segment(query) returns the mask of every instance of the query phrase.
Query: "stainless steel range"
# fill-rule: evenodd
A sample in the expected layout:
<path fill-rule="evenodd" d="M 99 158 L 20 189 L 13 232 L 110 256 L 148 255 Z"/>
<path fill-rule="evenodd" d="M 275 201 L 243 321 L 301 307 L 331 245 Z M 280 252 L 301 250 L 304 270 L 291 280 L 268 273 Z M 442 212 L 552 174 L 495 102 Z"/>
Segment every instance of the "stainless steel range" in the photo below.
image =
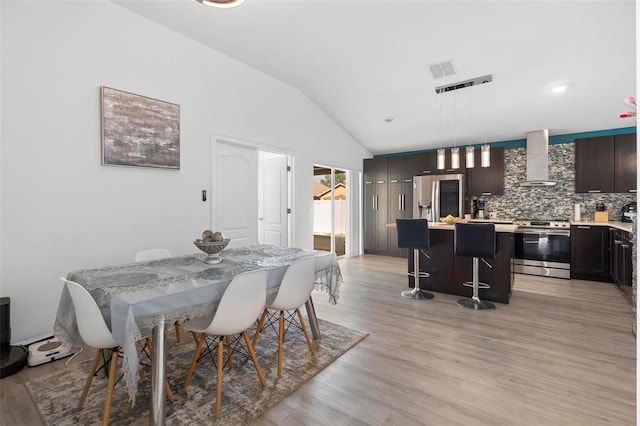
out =
<path fill-rule="evenodd" d="M 515 233 L 515 245 L 514 272 L 518 273 L 570 279 L 570 246 L 570 222 L 565 220 L 533 220 L 519 219 L 513 222 L 518 227 Z"/>

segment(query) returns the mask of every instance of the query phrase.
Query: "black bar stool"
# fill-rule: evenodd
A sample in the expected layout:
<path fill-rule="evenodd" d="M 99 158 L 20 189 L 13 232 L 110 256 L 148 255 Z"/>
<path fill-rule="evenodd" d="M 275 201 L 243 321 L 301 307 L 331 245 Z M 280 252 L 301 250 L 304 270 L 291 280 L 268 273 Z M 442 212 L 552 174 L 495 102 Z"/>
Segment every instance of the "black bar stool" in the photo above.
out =
<path fill-rule="evenodd" d="M 429 257 L 425 251 L 430 249 L 428 223 L 426 219 L 396 219 L 397 237 L 397 243 L 399 248 L 413 249 L 414 259 L 414 271 L 407 274 L 409 276 L 414 277 L 414 288 L 410 290 L 401 291 L 401 296 L 416 300 L 432 299 L 434 295 L 424 290 L 420 289 L 420 278 L 426 278 L 430 275 L 425 272 L 420 272 L 419 261 L 420 253 L 421 249 L 425 255 Z"/>
<path fill-rule="evenodd" d="M 478 310 L 486 310 L 495 309 L 495 305 L 491 302 L 479 300 L 478 295 L 479 288 L 491 288 L 488 284 L 479 282 L 479 260 L 481 259 L 489 268 L 493 267 L 484 259 L 495 259 L 496 253 L 496 233 L 494 224 L 487 224 L 455 223 L 454 250 L 457 256 L 473 257 L 473 281 L 463 283 L 463 285 L 473 287 L 473 297 L 460 299 L 457 303 L 461 306 Z"/>

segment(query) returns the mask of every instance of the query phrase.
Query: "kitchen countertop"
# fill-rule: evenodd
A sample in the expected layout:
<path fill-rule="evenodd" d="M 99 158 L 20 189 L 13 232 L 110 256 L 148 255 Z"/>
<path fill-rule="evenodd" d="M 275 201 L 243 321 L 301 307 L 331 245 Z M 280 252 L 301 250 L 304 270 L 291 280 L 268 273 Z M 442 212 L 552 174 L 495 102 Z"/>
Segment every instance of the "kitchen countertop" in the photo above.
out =
<path fill-rule="evenodd" d="M 495 223 L 496 232 L 502 232 L 513 233 L 518 227 L 517 225 L 509 224 Z M 450 230 L 454 230 L 454 225 L 441 222 L 429 222 L 428 227 L 431 229 Z M 461 222 L 465 223 L 464 221 Z"/>
<path fill-rule="evenodd" d="M 597 226 L 605 226 L 628 232 L 632 232 L 633 224 L 629 222 L 615 221 L 602 222 L 586 221 L 570 221 L 570 225 Z M 466 222 L 462 221 L 464 223 L 494 223 L 496 227 L 496 232 L 508 232 L 512 233 L 516 231 L 519 226 L 509 223 L 510 219 L 473 219 Z M 428 225 L 430 229 L 450 230 L 454 230 L 454 225 L 441 222 L 429 222 Z M 395 223 L 388 223 L 387 227 L 395 228 Z"/>
<path fill-rule="evenodd" d="M 570 224 L 572 225 L 595 226 L 606 226 L 621 230 L 628 232 L 632 232 L 633 225 L 631 222 L 613 221 L 602 222 L 588 221 L 571 221 Z"/>

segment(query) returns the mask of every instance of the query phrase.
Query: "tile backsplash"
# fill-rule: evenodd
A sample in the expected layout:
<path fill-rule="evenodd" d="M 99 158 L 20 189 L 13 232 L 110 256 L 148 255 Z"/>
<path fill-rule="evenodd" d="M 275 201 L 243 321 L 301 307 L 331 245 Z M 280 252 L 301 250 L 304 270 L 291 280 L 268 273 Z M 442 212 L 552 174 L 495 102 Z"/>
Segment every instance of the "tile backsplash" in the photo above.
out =
<path fill-rule="evenodd" d="M 505 150 L 504 160 L 505 166 L 504 194 L 500 196 L 493 196 L 487 197 L 490 212 L 495 212 L 496 218 L 560 219 L 573 221 L 575 204 L 580 203 L 582 220 L 593 220 L 596 203 L 604 203 L 609 213 L 609 220 L 620 220 L 621 208 L 626 204 L 636 200 L 636 194 L 575 194 L 575 176 L 574 161 L 575 143 L 549 145 L 549 180 L 557 182 L 557 185 L 550 187 L 521 187 L 520 183 L 526 181 L 526 148 L 521 148 Z"/>

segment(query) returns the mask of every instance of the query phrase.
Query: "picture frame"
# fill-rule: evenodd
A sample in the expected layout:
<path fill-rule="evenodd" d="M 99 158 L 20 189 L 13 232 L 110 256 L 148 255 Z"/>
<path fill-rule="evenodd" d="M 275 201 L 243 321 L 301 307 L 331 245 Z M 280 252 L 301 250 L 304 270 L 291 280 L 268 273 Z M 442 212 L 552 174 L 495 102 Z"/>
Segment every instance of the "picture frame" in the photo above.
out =
<path fill-rule="evenodd" d="M 102 165 L 108 165 L 173 169 L 180 169 L 180 107 L 176 104 L 104 86 L 101 86 L 101 112 L 102 122 L 101 141 Z"/>

